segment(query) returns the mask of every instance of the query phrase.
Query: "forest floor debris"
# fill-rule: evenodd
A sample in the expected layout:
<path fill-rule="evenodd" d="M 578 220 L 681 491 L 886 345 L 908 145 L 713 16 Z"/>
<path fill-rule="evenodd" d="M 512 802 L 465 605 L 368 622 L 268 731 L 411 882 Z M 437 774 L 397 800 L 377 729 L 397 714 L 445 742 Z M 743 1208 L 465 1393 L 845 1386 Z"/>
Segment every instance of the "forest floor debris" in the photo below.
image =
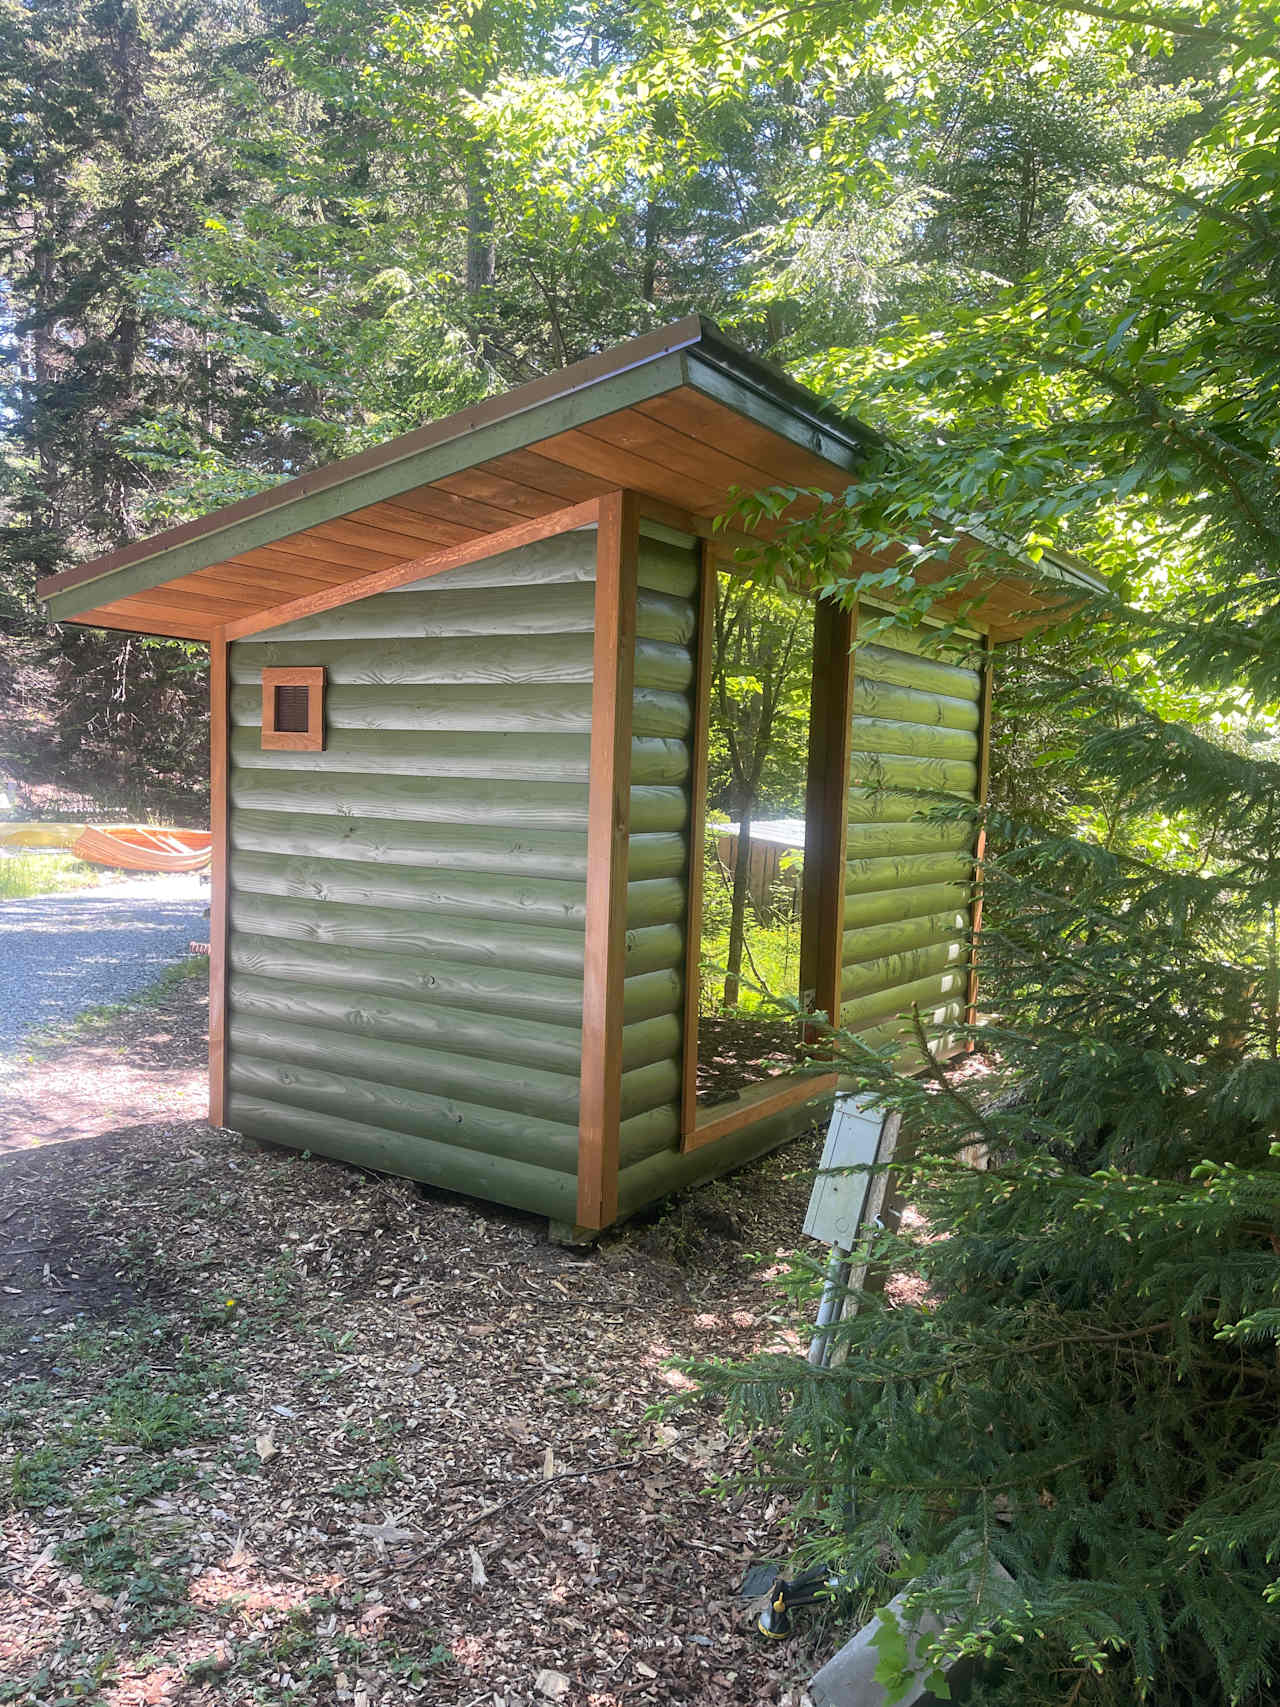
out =
<path fill-rule="evenodd" d="M 733 1486 L 746 1455 L 701 1408 L 655 1420 L 651 1407 L 681 1385 L 672 1357 L 745 1354 L 786 1332 L 766 1278 L 797 1241 L 818 1144 L 807 1140 L 609 1236 L 590 1254 L 551 1246 L 542 1221 L 308 1157 L 266 1149 L 197 1121 L 164 1117 L 124 1130 L 16 1151 L 0 1161 L 0 1678 L 0 1702 L 283 1704 L 623 1707 L 752 1707 L 788 1699 L 838 1641 L 815 1620 L 789 1644 L 763 1644 L 735 1591 L 750 1560 L 781 1555 L 780 1509 Z M 189 979 L 168 1015 L 124 1013 L 96 1036 L 94 1047 L 136 1049 L 151 1024 L 157 1079 L 198 1072 L 202 1017 Z"/>
<path fill-rule="evenodd" d="M 161 1119 L 197 1119 L 208 1109 L 206 1050 L 208 1003 L 207 958 L 190 963 L 191 976 L 165 976 L 133 1003 L 95 1009 L 55 1032 L 30 1035 L 13 1053 L 0 1059 L 0 1155 L 47 1144 L 62 1144 Z"/>

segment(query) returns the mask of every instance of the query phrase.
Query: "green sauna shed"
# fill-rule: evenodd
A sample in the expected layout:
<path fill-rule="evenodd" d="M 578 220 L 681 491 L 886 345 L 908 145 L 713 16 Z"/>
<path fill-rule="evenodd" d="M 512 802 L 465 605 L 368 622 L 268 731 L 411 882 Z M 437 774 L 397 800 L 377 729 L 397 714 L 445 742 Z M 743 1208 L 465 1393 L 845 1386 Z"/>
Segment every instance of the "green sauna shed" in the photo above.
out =
<path fill-rule="evenodd" d="M 246 1133 L 593 1228 L 774 1146 L 824 1115 L 835 1080 L 812 1070 L 781 1073 L 708 1110 L 695 1095 L 710 650 L 717 577 L 734 574 L 734 540 L 712 528 L 734 492 L 784 484 L 838 491 L 876 440 L 696 316 L 367 451 L 46 580 L 40 589 L 55 620 L 207 642 L 211 675 L 211 1120 Z M 913 1002 L 942 1024 L 971 1010 L 972 826 L 925 817 L 919 791 L 975 800 L 982 793 L 991 645 L 1035 627 L 1051 604 L 1042 589 L 1007 580 L 982 586 L 964 618 L 974 632 L 943 656 L 904 623 L 858 645 L 856 614 L 815 602 L 799 969 L 807 1002 L 870 1035 L 887 1035 Z"/>

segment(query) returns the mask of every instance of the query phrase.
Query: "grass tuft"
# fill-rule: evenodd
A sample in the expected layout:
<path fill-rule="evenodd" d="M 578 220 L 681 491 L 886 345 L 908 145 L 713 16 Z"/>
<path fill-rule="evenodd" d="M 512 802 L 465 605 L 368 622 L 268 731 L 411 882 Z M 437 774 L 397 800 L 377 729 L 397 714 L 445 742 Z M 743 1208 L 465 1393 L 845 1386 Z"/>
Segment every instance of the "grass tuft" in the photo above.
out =
<path fill-rule="evenodd" d="M 102 870 L 64 853 L 42 851 L 0 854 L 0 900 L 20 899 L 93 886 L 102 882 Z"/>

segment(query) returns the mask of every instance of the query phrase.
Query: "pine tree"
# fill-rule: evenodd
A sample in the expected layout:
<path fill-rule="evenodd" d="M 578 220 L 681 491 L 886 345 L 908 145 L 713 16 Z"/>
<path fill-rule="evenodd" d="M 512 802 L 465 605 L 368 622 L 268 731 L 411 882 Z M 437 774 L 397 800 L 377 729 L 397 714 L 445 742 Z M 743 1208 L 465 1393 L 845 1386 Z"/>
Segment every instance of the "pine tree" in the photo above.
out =
<path fill-rule="evenodd" d="M 198 435 L 209 384 L 202 351 L 147 303 L 140 280 L 200 218 L 200 206 L 217 193 L 221 157 L 205 68 L 211 36 L 194 7 L 165 0 L 55 0 L 35 8 L 14 0 L 0 8 L 0 250 L 6 266 L 8 396 L 2 481 L 7 521 L 0 538 L 0 623 L 53 665 L 58 741 L 65 780 L 107 795 L 118 809 L 163 810 L 205 779 L 202 666 L 194 648 L 70 628 L 48 635 L 33 595 L 37 578 L 137 537 L 151 518 L 148 502 L 165 421 Z"/>
<path fill-rule="evenodd" d="M 1165 184 L 1156 226 L 948 325 L 908 330 L 861 382 L 903 426 L 926 416 L 934 430 L 846 495 L 845 515 L 775 548 L 782 567 L 801 551 L 847 599 L 891 580 L 909 616 L 925 613 L 937 592 L 912 549 L 921 516 L 981 510 L 993 536 L 987 567 L 1008 573 L 1007 539 L 1030 553 L 1072 542 L 1111 571 L 1118 593 L 1083 613 L 1074 642 L 1025 649 L 1033 677 L 1020 714 L 1068 758 L 1073 793 L 1030 822 L 992 812 L 980 960 L 992 1023 L 976 1032 L 991 1071 L 978 1079 L 938 1062 L 908 1078 L 848 1037 L 837 1040 L 846 1072 L 907 1117 L 901 1188 L 926 1219 L 877 1239 L 868 1282 L 840 1336 L 843 1361 L 824 1371 L 782 1354 L 701 1370 L 702 1383 L 757 1440 L 763 1471 L 793 1499 L 798 1544 L 833 1563 L 872 1605 L 914 1579 L 909 1605 L 955 1619 L 935 1654 L 983 1662 L 973 1699 L 1007 1707 L 1264 1706 L 1280 1688 L 1280 939 L 1280 763 L 1277 758 L 1280 501 L 1274 459 L 1280 258 L 1271 29 L 1237 15 L 1257 45 L 1236 58 L 1237 102 L 1190 167 Z M 875 576 L 856 572 L 856 549 L 887 554 Z M 879 1285 L 914 1275 L 915 1301 Z M 963 1152 L 978 1141 L 990 1160 L 978 1170 Z M 1081 664 L 1085 637 L 1103 661 Z"/>

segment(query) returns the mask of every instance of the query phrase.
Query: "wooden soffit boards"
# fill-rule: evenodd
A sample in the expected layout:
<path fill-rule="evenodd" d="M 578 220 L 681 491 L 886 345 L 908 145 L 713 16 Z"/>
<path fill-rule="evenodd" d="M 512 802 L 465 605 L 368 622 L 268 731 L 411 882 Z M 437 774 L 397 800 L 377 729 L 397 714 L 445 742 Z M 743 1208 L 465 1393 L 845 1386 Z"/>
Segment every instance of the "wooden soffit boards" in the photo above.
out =
<path fill-rule="evenodd" d="M 877 440 L 873 434 L 735 346 L 697 316 L 382 445 L 41 582 L 39 590 L 55 620 L 201 640 L 342 587 L 356 599 L 362 579 L 492 539 L 496 550 L 513 530 L 620 489 L 681 512 L 702 533 L 731 506 L 734 489 L 757 490 L 780 484 L 839 491 Z M 1013 633 L 1017 624 L 1041 619 L 1042 595 L 1004 583 L 990 586 L 992 629 Z"/>

